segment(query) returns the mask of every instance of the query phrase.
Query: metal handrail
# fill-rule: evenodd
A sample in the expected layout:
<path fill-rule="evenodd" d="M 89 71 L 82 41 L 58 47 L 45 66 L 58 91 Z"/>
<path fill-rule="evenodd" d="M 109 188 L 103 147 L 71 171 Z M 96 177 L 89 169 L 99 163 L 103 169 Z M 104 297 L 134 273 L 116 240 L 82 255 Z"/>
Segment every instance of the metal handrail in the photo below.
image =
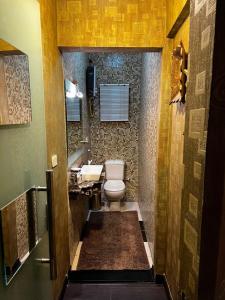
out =
<path fill-rule="evenodd" d="M 47 222 L 48 226 L 49 244 L 49 258 L 37 258 L 36 261 L 40 263 L 49 263 L 50 265 L 50 279 L 54 281 L 57 277 L 56 253 L 55 244 L 55 235 L 53 227 L 53 202 L 54 200 L 53 183 L 54 174 L 53 176 L 53 170 L 51 169 L 46 171 L 46 181 L 47 185 L 46 187 L 40 186 L 34 186 L 31 191 L 40 192 L 47 192 Z"/>

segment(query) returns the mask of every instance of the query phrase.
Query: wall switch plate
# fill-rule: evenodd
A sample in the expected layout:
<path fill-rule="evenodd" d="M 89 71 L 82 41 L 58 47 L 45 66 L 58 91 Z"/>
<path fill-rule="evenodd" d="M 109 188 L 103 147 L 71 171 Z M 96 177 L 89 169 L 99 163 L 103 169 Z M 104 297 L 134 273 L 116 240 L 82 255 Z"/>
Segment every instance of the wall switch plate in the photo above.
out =
<path fill-rule="evenodd" d="M 56 167 L 58 164 L 57 159 L 57 155 L 56 154 L 51 156 L 53 157 L 51 158 L 52 162 L 52 168 Z"/>

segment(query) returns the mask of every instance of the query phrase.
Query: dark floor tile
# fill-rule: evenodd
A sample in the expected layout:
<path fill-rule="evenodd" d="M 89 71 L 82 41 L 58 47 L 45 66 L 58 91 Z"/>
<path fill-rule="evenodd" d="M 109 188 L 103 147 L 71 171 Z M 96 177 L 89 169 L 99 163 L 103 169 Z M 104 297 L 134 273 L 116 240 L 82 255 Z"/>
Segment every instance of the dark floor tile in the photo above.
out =
<path fill-rule="evenodd" d="M 110 290 L 108 286 L 101 285 L 73 284 L 69 284 L 67 287 L 63 300 L 110 300 Z"/>
<path fill-rule="evenodd" d="M 125 300 L 131 300 L 129 299 L 136 300 L 150 300 L 148 299 L 155 300 L 167 300 L 167 296 L 166 295 L 163 287 L 135 287 L 129 286 L 125 287 L 121 286 L 119 287 L 115 287 L 111 288 L 111 300 L 120 300 L 118 299 Z"/>
<path fill-rule="evenodd" d="M 69 284 L 68 286 L 63 300 L 124 300 L 167 300 L 166 294 L 163 285 L 158 285 L 151 283 L 139 283 L 115 284 L 111 284 Z"/>

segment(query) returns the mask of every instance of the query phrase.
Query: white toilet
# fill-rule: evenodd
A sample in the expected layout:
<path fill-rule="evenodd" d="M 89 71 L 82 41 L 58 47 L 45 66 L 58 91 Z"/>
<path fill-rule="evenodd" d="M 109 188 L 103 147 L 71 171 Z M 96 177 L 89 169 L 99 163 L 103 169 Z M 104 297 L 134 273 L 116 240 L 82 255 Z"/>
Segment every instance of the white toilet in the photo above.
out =
<path fill-rule="evenodd" d="M 118 202 L 119 205 L 121 200 L 124 198 L 125 194 L 125 185 L 123 181 L 124 177 L 124 161 L 122 160 L 107 160 L 105 163 L 106 181 L 104 185 L 104 192 L 110 206 L 111 201 L 112 202 Z"/>

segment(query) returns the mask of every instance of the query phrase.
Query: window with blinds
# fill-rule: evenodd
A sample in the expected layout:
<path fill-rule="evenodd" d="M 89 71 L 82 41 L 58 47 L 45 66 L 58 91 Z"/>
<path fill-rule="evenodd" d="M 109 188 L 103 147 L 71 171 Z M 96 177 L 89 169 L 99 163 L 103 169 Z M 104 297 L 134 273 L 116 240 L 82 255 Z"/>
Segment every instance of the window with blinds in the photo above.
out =
<path fill-rule="evenodd" d="M 66 98 L 66 105 L 67 117 L 67 121 L 79 121 L 81 120 L 80 115 L 80 99 L 77 97 L 73 98 Z"/>
<path fill-rule="evenodd" d="M 128 121 L 129 117 L 129 84 L 100 84 L 100 120 L 103 121 Z"/>

